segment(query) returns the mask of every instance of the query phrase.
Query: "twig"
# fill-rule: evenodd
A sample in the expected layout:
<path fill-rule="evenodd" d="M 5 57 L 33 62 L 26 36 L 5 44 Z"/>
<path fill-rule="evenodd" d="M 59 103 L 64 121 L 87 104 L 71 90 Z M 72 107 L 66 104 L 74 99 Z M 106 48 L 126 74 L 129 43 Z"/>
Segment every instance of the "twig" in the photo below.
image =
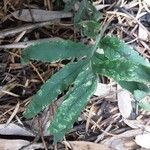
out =
<path fill-rule="evenodd" d="M 112 124 L 110 124 L 105 130 L 104 132 L 103 130 L 103 133 L 97 136 L 97 140 L 96 138 L 95 143 L 97 143 L 101 141 L 105 136 L 108 132 L 108 130 L 109 132 L 112 127 Z"/>
<path fill-rule="evenodd" d="M 136 18 L 123 8 L 119 7 L 115 7 L 124 14 L 122 14 L 122 15 L 125 14 L 125 17 L 133 19 L 137 24 L 138 22 L 139 27 L 140 25 L 142 29 L 143 28 L 148 34 L 149 36 L 150 34 L 150 33 L 142 23 Z M 119 12 L 112 12 L 112 14 L 116 14 L 115 13 L 117 14 Z M 108 12 L 107 12 L 108 14 L 110 13 Z M 121 13 L 119 14 L 121 15 Z"/>
<path fill-rule="evenodd" d="M 12 36 L 20 32 L 24 31 L 38 28 L 46 25 L 50 25 L 58 22 L 58 20 L 54 20 L 50 21 L 40 23 L 30 24 L 29 24 L 19 27 L 17 27 L 9 29 L 4 30 L 0 32 L 0 38 L 3 38 L 8 36 Z"/>
<path fill-rule="evenodd" d="M 36 67 L 30 62 L 30 64 L 33 69 L 37 74 L 43 83 L 45 83 L 44 79 L 43 78 Z"/>

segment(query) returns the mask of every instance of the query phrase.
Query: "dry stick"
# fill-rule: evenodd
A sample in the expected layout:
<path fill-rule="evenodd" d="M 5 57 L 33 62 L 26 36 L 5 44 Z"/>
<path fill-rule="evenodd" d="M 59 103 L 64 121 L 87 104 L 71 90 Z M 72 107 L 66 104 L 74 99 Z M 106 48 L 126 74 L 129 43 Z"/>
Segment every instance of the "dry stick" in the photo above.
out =
<path fill-rule="evenodd" d="M 44 139 L 43 130 L 42 123 L 42 119 L 41 121 L 39 117 L 38 119 L 38 123 L 40 131 L 40 135 L 43 145 L 45 149 L 45 150 L 49 150 L 48 149 L 47 145 Z"/>
<path fill-rule="evenodd" d="M 57 40 L 61 40 L 61 38 L 56 37 L 54 38 L 46 38 L 37 40 L 33 40 L 25 42 L 21 42 L 10 44 L 4 45 L 0 45 L 1 50 L 2 49 L 6 49 L 19 48 L 27 48 L 29 46 L 40 43 L 41 42 L 53 41 Z"/>
<path fill-rule="evenodd" d="M 105 130 L 106 131 L 102 131 L 104 132 L 96 137 L 98 138 L 93 142 L 97 143 L 101 141 L 112 127 L 112 124 L 110 124 Z M 114 136 L 113 134 L 112 136 Z"/>
<path fill-rule="evenodd" d="M 21 27 L 17 27 L 9 29 L 4 30 L 0 32 L 0 38 L 3 38 L 8 36 L 12 36 L 20 32 L 24 31 L 38 28 L 46 25 L 50 25 L 56 23 L 58 23 L 58 20 L 53 20 L 51 21 L 50 21 L 39 23 L 25 25 Z"/>
<path fill-rule="evenodd" d="M 31 67 L 32 67 L 39 77 L 44 84 L 45 82 L 43 78 L 40 74 L 37 68 L 30 62 Z"/>
<path fill-rule="evenodd" d="M 140 27 L 146 31 L 149 36 L 150 34 L 150 33 L 142 23 L 136 18 L 129 13 L 129 12 L 122 8 L 118 7 L 117 7 L 120 11 L 126 15 L 125 18 L 127 16 L 134 20 L 137 24 L 138 23 L 139 26 L 142 26 Z M 114 11 L 114 13 L 115 13 L 115 12 Z"/>

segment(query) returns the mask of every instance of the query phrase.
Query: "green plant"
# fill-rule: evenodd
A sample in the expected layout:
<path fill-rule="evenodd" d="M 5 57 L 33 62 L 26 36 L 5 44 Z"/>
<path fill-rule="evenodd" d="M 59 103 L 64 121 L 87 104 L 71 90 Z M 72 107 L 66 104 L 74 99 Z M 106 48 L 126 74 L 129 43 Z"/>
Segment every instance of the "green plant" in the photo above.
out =
<path fill-rule="evenodd" d="M 145 96 L 150 94 L 150 90 L 147 84 L 150 83 L 150 64 L 145 60 L 135 51 L 127 45 L 122 41 L 116 37 L 112 37 L 108 36 L 102 38 L 101 35 L 98 35 L 98 27 L 97 22 L 91 21 L 87 21 L 80 23 L 84 28 L 85 24 L 88 28 L 83 31 L 88 35 L 96 39 L 95 45 L 86 45 L 81 43 L 77 43 L 69 40 L 60 40 L 45 42 L 40 43 L 36 45 L 33 45 L 25 49 L 22 54 L 22 59 L 23 63 L 27 63 L 31 60 L 34 60 L 46 62 L 55 62 L 60 61 L 65 59 L 72 60 L 61 69 L 42 85 L 39 91 L 33 97 L 24 114 L 25 118 L 32 118 L 47 107 L 47 106 L 52 104 L 62 92 L 68 90 L 62 103 L 58 108 L 50 125 L 49 130 L 50 134 L 54 135 L 54 142 L 60 141 L 68 131 L 72 128 L 73 124 L 78 117 L 85 106 L 87 102 L 90 97 L 94 92 L 97 86 L 98 79 L 98 75 L 108 76 L 107 77 L 112 78 L 117 82 L 124 88 L 131 92 L 139 103 L 139 105 L 144 107 L 147 106 L 146 109 L 149 109 L 149 105 L 144 103 L 143 105 L 140 100 L 144 98 Z M 104 49 L 104 54 L 99 53 L 99 49 Z M 91 30 L 91 27 L 95 34 L 91 34 L 87 29 Z"/>
<path fill-rule="evenodd" d="M 75 9 L 75 4 L 79 7 L 76 13 L 75 12 L 74 21 L 75 25 L 79 25 L 77 24 L 81 22 L 81 21 L 90 20 L 98 21 L 101 17 L 102 19 L 102 17 L 99 11 L 97 11 L 95 7 L 92 5 L 92 1 L 90 0 L 81 0 L 81 3 L 80 0 L 66 0 L 65 9 L 65 11 L 69 11 L 73 9 Z"/>
<path fill-rule="evenodd" d="M 52 62 L 59 61 L 65 59 L 72 59 L 77 58 L 78 61 L 70 62 L 58 72 L 51 77 L 47 82 L 43 84 L 37 94 L 33 96 L 33 98 L 31 102 L 28 106 L 24 114 L 25 118 L 32 118 L 45 108 L 56 100 L 58 95 L 69 88 L 69 90 L 64 99 L 63 103 L 59 106 L 57 110 L 53 120 L 49 128 L 50 133 L 54 135 L 54 141 L 56 142 L 62 139 L 66 132 L 67 132 L 71 129 L 74 122 L 77 119 L 85 105 L 86 105 L 87 101 L 94 92 L 96 87 L 99 74 L 112 78 L 118 82 L 122 87 L 128 90 L 132 93 L 138 101 L 150 93 L 148 86 L 146 84 L 150 82 L 150 64 L 141 57 L 137 52 L 132 49 L 122 41 L 115 37 L 111 37 L 107 36 L 107 37 L 102 38 L 97 47 L 104 49 L 104 54 L 99 54 L 97 51 L 93 52 L 93 46 L 85 45 L 81 43 L 77 43 L 67 40 L 60 40 L 51 42 L 43 42 L 29 47 L 23 52 L 22 57 L 24 63 L 26 63 L 30 60 L 36 60 L 46 62 Z"/>

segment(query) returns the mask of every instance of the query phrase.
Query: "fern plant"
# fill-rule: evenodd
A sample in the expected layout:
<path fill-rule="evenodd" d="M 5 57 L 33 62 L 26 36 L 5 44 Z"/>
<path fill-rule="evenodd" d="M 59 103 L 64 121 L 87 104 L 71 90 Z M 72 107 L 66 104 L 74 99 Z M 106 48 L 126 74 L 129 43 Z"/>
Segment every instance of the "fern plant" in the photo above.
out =
<path fill-rule="evenodd" d="M 150 63 L 148 62 L 129 46 L 122 41 L 116 37 L 112 36 L 113 37 L 107 36 L 102 38 L 98 34 L 100 26 L 98 22 L 97 13 L 98 13 L 88 0 L 82 0 L 81 2 L 82 6 L 78 12 L 75 16 L 75 23 L 80 22 L 79 24 L 82 28 L 82 32 L 88 37 L 96 39 L 95 45 L 86 45 L 82 43 L 78 42 L 79 43 L 68 40 L 60 40 L 38 43 L 40 44 L 33 45 L 25 49 L 22 54 L 22 59 L 23 63 L 27 63 L 31 60 L 35 60 L 45 62 L 49 62 L 51 63 L 63 60 L 72 60 L 56 73 L 42 85 L 39 91 L 33 96 L 32 100 L 27 107 L 25 113 L 24 111 L 24 116 L 29 119 L 35 117 L 36 115 L 54 102 L 60 94 L 67 90 L 68 90 L 62 103 L 57 109 L 53 119 L 48 130 L 50 134 L 54 135 L 54 141 L 55 143 L 62 140 L 64 136 L 72 127 L 74 122 L 75 122 L 86 105 L 89 99 L 95 91 L 97 84 L 99 74 L 113 79 L 125 89 L 126 89 L 132 93 L 140 106 L 145 108 L 146 110 L 150 110 L 150 105 L 146 104 L 141 101 L 144 97 L 150 94 L 150 90 L 148 86 L 147 86 L 150 82 Z M 82 19 L 87 12 L 88 14 L 88 9 L 86 8 L 90 8 L 90 19 L 82 21 Z M 103 54 L 99 53 L 99 49 L 103 49 L 104 53 Z M 72 0 L 74 3 L 79 0 Z M 90 5 L 90 7 L 85 6 Z"/>

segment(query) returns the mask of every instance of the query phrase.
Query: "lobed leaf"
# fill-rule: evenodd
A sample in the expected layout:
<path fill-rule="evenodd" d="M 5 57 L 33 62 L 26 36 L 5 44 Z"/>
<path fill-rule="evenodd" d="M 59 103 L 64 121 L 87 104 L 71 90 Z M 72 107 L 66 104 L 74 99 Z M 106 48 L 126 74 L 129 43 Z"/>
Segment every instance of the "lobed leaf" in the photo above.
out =
<path fill-rule="evenodd" d="M 69 131 L 72 128 L 73 124 L 75 121 L 79 116 L 81 112 L 87 103 L 87 101 L 94 92 L 96 88 L 97 82 L 97 76 L 93 73 L 90 65 L 88 64 L 82 71 L 78 76 L 75 81 L 75 84 L 73 89 L 69 94 L 65 100 L 57 110 L 53 120 L 49 128 L 50 133 L 54 135 L 54 142 L 56 142 L 60 140 L 64 137 L 65 133 Z"/>
<path fill-rule="evenodd" d="M 24 114 L 25 117 L 27 118 L 31 118 L 38 114 L 41 111 L 49 105 L 56 99 L 59 94 L 68 88 L 68 86 L 72 84 L 78 75 L 80 71 L 81 71 L 83 66 L 87 64 L 87 60 L 83 60 L 76 63 L 70 63 L 68 64 L 58 72 L 53 75 L 50 79 L 46 81 L 47 82 L 43 84 L 40 89 L 37 93 L 37 94 L 33 96 L 32 100 L 29 105 L 28 105 Z"/>
<path fill-rule="evenodd" d="M 139 64 L 135 64 L 127 60 L 123 59 L 120 59 L 116 60 L 107 60 L 102 63 L 102 62 L 94 64 L 93 62 L 93 69 L 96 73 L 104 75 L 108 77 L 112 78 L 117 81 L 123 80 L 124 81 L 137 81 L 142 83 L 146 83 L 150 82 L 150 67 L 144 66 Z"/>
<path fill-rule="evenodd" d="M 142 64 L 142 65 L 149 66 L 150 68 L 150 63 L 147 62 L 143 57 L 139 55 L 139 53 L 134 50 L 128 45 L 116 37 L 111 37 L 107 36 L 105 37 L 100 41 L 99 46 L 101 48 L 104 50 L 104 53 L 107 58 L 111 60 L 121 59 L 124 58 L 124 59 L 129 60 L 135 63 Z"/>
<path fill-rule="evenodd" d="M 142 99 L 146 96 L 150 94 L 150 90 L 148 86 L 146 84 L 142 83 L 141 83 L 138 81 L 126 81 L 126 78 L 123 79 L 125 79 L 124 81 L 122 80 L 118 81 L 120 80 L 116 80 L 122 87 L 122 88 L 126 89 L 131 92 L 134 96 L 137 101 L 138 99 L 138 101 Z M 100 65 L 104 63 L 104 62 L 111 61 L 107 58 L 106 58 L 104 54 L 100 54 L 96 52 L 93 56 L 92 59 L 93 66 L 95 65 L 99 65 L 99 67 L 103 67 Z M 145 67 L 142 67 L 142 65 L 139 65 L 141 66 L 139 67 L 144 69 Z M 124 69 L 124 66 L 122 65 L 123 68 L 122 69 Z M 103 68 L 104 70 L 107 68 Z M 118 66 L 116 65 L 117 66 L 113 68 L 115 68 Z M 117 71 L 116 74 L 118 74 Z M 148 70 L 148 67 L 146 67 L 147 68 Z M 121 69 L 120 71 L 121 74 Z M 134 63 L 133 65 L 135 65 Z M 118 62 L 119 64 L 119 61 Z M 111 67 L 111 64 L 110 65 Z M 142 78 L 142 75 L 141 76 Z"/>
<path fill-rule="evenodd" d="M 55 40 L 57 41 L 42 42 L 38 44 L 29 46 L 29 47 L 24 50 L 22 54 L 22 59 L 23 63 L 27 63 L 30 59 L 35 60 L 46 62 L 54 62 L 59 61 L 65 59 L 76 58 L 80 58 L 85 56 L 87 57 L 91 56 L 92 52 L 91 47 L 84 44 L 80 43 L 73 42 L 69 40 Z"/>

